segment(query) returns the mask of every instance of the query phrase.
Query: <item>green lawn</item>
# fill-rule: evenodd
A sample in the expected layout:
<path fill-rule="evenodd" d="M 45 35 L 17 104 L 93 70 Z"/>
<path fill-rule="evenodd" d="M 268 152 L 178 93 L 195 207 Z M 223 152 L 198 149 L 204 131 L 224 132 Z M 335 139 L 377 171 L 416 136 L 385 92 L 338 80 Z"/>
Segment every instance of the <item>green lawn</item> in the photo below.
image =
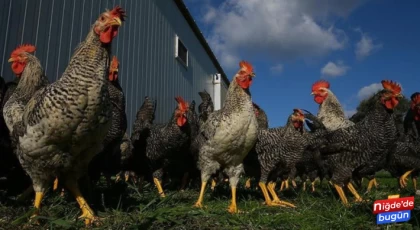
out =
<path fill-rule="evenodd" d="M 181 192 L 175 190 L 167 192 L 167 197 L 163 199 L 159 198 L 153 185 L 146 184 L 142 193 L 137 192 L 134 186 L 130 185 L 126 188 L 122 185 L 118 186 L 111 191 L 104 188 L 97 188 L 97 192 L 90 199 L 93 209 L 97 211 L 102 223 L 99 227 L 93 227 L 93 229 L 236 229 L 419 229 L 420 217 L 420 209 L 412 210 L 412 217 L 409 223 L 377 226 L 375 222 L 375 217 L 372 213 L 372 204 L 375 199 L 386 199 L 389 194 L 396 194 L 400 193 L 402 197 L 414 195 L 414 190 L 410 188 L 400 192 L 397 188 L 396 179 L 390 177 L 388 173 L 378 173 L 379 190 L 373 190 L 369 195 L 363 195 L 367 182 L 365 181 L 363 189 L 359 189 L 362 196 L 370 200 L 366 203 L 355 204 L 347 209 L 341 204 L 335 192 L 325 182 L 315 193 L 291 190 L 279 193 L 280 197 L 297 205 L 297 209 L 264 206 L 260 190 L 248 190 L 243 187 L 243 180 L 238 191 L 238 205 L 243 213 L 234 215 L 229 214 L 226 210 L 230 201 L 230 192 L 226 183 L 218 186 L 215 192 L 207 190 L 204 202 L 205 208 L 201 210 L 192 207 L 198 196 L 198 188 L 191 189 Z M 3 200 L 0 206 L 0 229 L 77 229 L 85 227 L 81 220 L 75 221 L 80 212 L 74 199 L 66 194 L 63 199 L 58 192 L 49 192 L 44 200 L 39 225 L 28 225 L 27 217 L 31 212 L 31 199 L 24 203 L 18 203 L 13 200 Z M 353 198 L 349 193 L 348 197 L 352 202 Z M 416 199 L 416 203 L 420 202 L 420 199 Z"/>

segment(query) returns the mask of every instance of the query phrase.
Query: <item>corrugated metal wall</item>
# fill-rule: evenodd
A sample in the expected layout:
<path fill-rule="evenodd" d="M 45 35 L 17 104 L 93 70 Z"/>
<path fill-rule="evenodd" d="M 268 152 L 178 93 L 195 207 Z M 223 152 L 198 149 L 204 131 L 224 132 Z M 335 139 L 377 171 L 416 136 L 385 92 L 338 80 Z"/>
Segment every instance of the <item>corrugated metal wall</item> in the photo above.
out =
<path fill-rule="evenodd" d="M 0 47 L 1 75 L 7 80 L 12 80 L 13 76 L 7 61 L 11 52 L 20 44 L 27 43 L 34 44 L 37 48 L 35 55 L 39 58 L 49 79 L 53 81 L 59 78 L 64 71 L 75 48 L 85 37 L 91 26 L 97 18 L 106 8 L 110 9 L 119 4 L 126 10 L 128 17 L 121 28 L 117 37 L 113 42 L 113 52 L 120 60 L 119 79 L 126 95 L 127 113 L 130 131 L 137 111 L 146 95 L 152 96 L 158 100 L 158 104 L 156 122 L 167 122 L 176 105 L 174 98 L 177 94 L 189 101 L 195 99 L 197 106 L 201 101 L 197 92 L 205 89 L 213 95 L 212 74 L 218 73 L 204 49 L 174 2 L 170 0 L 0 0 L 0 7 Z M 175 41 L 175 34 L 178 35 L 189 51 L 189 67 L 185 67 L 174 57 Z M 227 86 L 222 84 L 222 102 L 226 94 Z"/>

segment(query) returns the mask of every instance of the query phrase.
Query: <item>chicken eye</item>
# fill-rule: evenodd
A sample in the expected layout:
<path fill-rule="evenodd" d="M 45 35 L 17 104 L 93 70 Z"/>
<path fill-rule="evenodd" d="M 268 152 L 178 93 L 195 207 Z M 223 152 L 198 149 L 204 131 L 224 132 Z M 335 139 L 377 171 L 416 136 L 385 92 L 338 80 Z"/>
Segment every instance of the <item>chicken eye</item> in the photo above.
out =
<path fill-rule="evenodd" d="M 103 17 L 102 15 L 100 18 L 100 21 L 104 21 L 105 19 L 104 15 Z"/>

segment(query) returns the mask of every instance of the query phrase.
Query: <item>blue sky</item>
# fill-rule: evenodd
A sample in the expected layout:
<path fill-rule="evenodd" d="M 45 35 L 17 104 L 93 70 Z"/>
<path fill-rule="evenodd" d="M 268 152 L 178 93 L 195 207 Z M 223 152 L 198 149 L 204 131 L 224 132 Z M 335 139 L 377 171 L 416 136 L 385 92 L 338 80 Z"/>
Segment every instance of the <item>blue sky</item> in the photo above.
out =
<path fill-rule="evenodd" d="M 238 69 L 238 61 L 243 59 L 252 63 L 257 75 L 251 88 L 253 100 L 265 110 L 269 118 L 270 127 L 284 125 L 293 108 L 304 108 L 316 114 L 318 107 L 310 94 L 311 85 L 321 78 L 330 82 L 331 89 L 341 102 L 346 113 L 352 114 L 360 101 L 378 90 L 382 79 L 390 79 L 401 83 L 405 95 L 409 97 L 414 91 L 420 91 L 420 13 L 420 2 L 416 0 L 397 1 L 389 0 L 342 0 L 338 1 L 320 0 L 185 0 L 188 7 L 228 76 L 230 80 Z"/>

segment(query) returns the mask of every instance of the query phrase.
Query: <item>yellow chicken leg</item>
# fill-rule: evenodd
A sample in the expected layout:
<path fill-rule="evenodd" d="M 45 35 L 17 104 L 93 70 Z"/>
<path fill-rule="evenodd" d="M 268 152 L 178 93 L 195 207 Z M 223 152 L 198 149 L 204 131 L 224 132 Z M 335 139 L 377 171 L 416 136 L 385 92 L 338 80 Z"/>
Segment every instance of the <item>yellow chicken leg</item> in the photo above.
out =
<path fill-rule="evenodd" d="M 98 219 L 95 215 L 93 211 L 88 204 L 82 195 L 77 184 L 77 182 L 70 182 L 66 184 L 68 189 L 73 195 L 81 208 L 82 214 L 82 215 L 78 217 L 85 220 L 85 225 L 91 225 L 92 223 Z"/>
<path fill-rule="evenodd" d="M 306 181 L 303 182 L 302 191 L 306 191 Z"/>
<path fill-rule="evenodd" d="M 211 184 L 211 189 L 213 192 L 216 186 L 217 185 L 216 180 L 212 179 Z"/>
<path fill-rule="evenodd" d="M 417 190 L 417 185 L 416 187 L 417 183 L 417 178 L 416 177 L 412 177 L 413 186 L 414 190 Z"/>
<path fill-rule="evenodd" d="M 341 186 L 337 185 L 338 184 L 333 184 L 340 197 L 341 201 L 342 199 L 343 204 L 347 206 L 348 205 L 348 201 Z"/>
<path fill-rule="evenodd" d="M 251 180 L 249 177 L 246 181 L 245 186 L 245 188 L 250 189 L 251 187 Z"/>
<path fill-rule="evenodd" d="M 34 213 L 31 217 L 31 218 L 35 217 L 39 215 L 39 212 L 41 205 L 42 200 L 44 196 L 44 193 L 42 192 L 37 192 L 36 191 L 35 196 L 34 206 L 36 209 Z"/>
<path fill-rule="evenodd" d="M 236 202 L 236 188 L 235 186 L 231 186 L 232 196 L 231 204 L 230 205 L 228 209 L 228 212 L 232 214 L 237 213 L 238 213 L 238 210 Z"/>
<path fill-rule="evenodd" d="M 277 195 L 275 191 L 275 185 L 277 185 L 273 182 L 270 182 L 267 187 L 268 190 L 273 198 L 272 203 L 278 204 L 279 205 L 285 207 L 287 206 L 295 208 L 296 206 L 290 203 L 283 201 L 280 200 Z"/>
<path fill-rule="evenodd" d="M 349 182 L 347 185 L 347 186 L 350 191 L 355 197 L 355 201 L 358 202 L 364 201 L 363 200 L 357 192 L 353 185 L 351 185 L 353 184 Z"/>
<path fill-rule="evenodd" d="M 401 188 L 405 188 L 407 185 L 407 176 L 411 174 L 414 169 L 409 171 L 408 171 L 401 176 L 399 180 L 399 181 Z"/>
<path fill-rule="evenodd" d="M 297 186 L 296 181 L 293 179 L 292 181 L 292 185 L 295 189 Z"/>
<path fill-rule="evenodd" d="M 157 188 L 159 193 L 162 198 L 166 197 L 164 193 L 163 189 L 161 185 L 161 183 L 157 178 L 153 178 L 153 180 Z"/>
<path fill-rule="evenodd" d="M 203 207 L 202 204 L 204 196 L 205 190 L 207 183 L 208 182 L 202 182 L 199 198 L 198 199 L 194 206 L 198 208 L 202 208 Z"/>
<path fill-rule="evenodd" d="M 375 179 L 371 179 L 368 184 L 367 192 L 370 192 L 372 188 L 375 184 L 376 183 L 376 179 L 374 178 Z"/>
<path fill-rule="evenodd" d="M 54 181 L 53 187 L 53 191 L 56 191 L 58 187 L 58 177 L 56 177 Z"/>

